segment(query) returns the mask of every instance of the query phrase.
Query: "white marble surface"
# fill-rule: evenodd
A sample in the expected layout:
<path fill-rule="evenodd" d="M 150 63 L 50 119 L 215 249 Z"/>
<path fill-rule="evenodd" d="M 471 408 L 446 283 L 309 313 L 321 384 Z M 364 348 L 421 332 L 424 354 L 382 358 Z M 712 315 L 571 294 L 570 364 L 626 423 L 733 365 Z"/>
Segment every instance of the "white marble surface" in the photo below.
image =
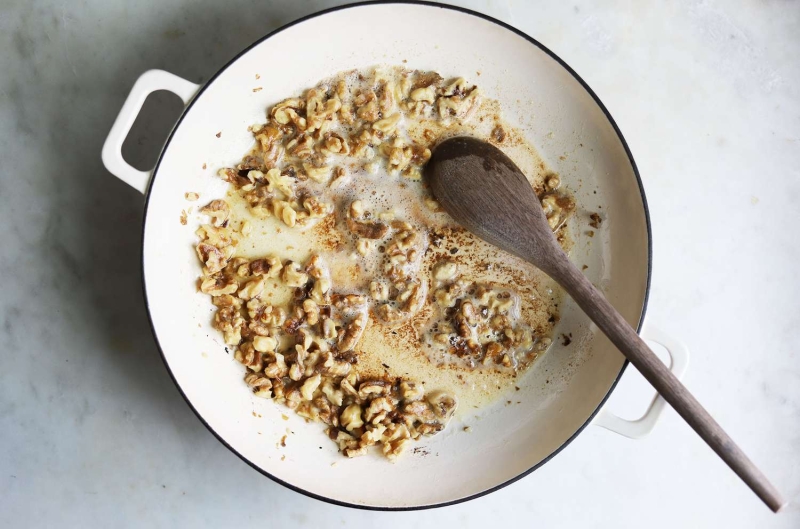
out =
<path fill-rule="evenodd" d="M 418 513 L 363 512 L 328 505 L 286 490 L 253 471 L 214 439 L 187 407 L 164 370 L 146 320 L 140 285 L 139 257 L 142 197 L 104 171 L 99 154 L 103 140 L 134 79 L 147 68 L 160 67 L 195 81 L 205 80 L 240 49 L 271 29 L 330 4 L 326 2 L 228 1 L 105 1 L 4 0 L 0 6 L 0 211 L 2 215 L 0 333 L 4 345 L 0 363 L 0 527 L 41 527 L 302 527 L 374 525 L 382 527 L 493 526 L 799 528 L 800 507 L 772 516 L 670 409 L 649 439 L 633 442 L 591 427 L 555 459 L 521 482 L 468 504 Z M 642 174 L 651 209 L 656 250 L 649 318 L 685 341 L 694 353 L 686 383 L 787 496 L 800 502 L 800 283 L 798 279 L 800 206 L 800 3 L 789 1 L 584 2 L 475 0 L 463 3 L 513 24 L 542 41 L 578 71 L 610 109 L 627 138 Z M 145 125 L 137 126 L 126 152 L 141 165 L 150 159 L 173 115 L 164 97 Z"/>

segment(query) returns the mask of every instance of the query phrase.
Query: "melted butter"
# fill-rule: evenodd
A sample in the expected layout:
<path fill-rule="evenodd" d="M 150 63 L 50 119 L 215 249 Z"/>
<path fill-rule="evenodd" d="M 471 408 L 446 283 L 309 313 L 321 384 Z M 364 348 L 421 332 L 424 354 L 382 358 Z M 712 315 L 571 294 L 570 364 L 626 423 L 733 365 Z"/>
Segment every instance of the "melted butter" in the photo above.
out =
<path fill-rule="evenodd" d="M 304 263 L 312 254 L 319 254 L 330 269 L 334 292 L 368 294 L 370 280 L 382 278 L 383 254 L 376 247 L 366 258 L 356 252 L 356 239 L 344 225 L 345 207 L 358 198 L 374 216 L 389 213 L 423 231 L 425 251 L 419 270 L 421 277 L 430 279 L 433 266 L 443 258 L 457 263 L 463 280 L 513 289 L 519 297 L 519 314 L 521 321 L 542 336 L 550 336 L 561 292 L 553 281 L 534 267 L 513 256 L 506 254 L 459 227 L 447 213 L 431 211 L 423 201 L 429 194 L 424 183 L 389 175 L 384 165 L 372 175 L 352 164 L 350 158 L 340 158 L 339 163 L 350 168 L 351 181 L 340 190 L 324 189 L 321 198 L 334 204 L 335 212 L 313 224 L 289 228 L 274 217 L 260 219 L 251 214 L 244 199 L 233 188 L 228 195 L 233 227 L 247 219 L 253 229 L 247 237 L 239 235 L 236 255 L 250 259 L 272 256 Z M 430 354 L 420 332 L 434 314 L 429 294 L 425 307 L 409 321 L 394 327 L 378 322 L 373 315 L 356 349 L 358 356 L 357 368 L 363 378 L 373 376 L 403 377 L 425 384 L 426 390 L 443 389 L 458 398 L 460 414 L 484 406 L 512 389 L 529 365 L 522 365 L 518 371 L 479 367 L 472 369 Z M 419 144 L 432 144 L 427 138 L 440 139 L 465 134 L 487 139 L 499 124 L 507 134 L 499 147 L 524 171 L 537 193 L 543 189 L 543 181 L 550 171 L 535 149 L 526 142 L 522 134 L 501 120 L 497 102 L 489 100 L 483 102 L 469 122 L 447 127 L 435 121 L 411 122 L 406 131 L 407 137 Z M 293 289 L 282 286 L 280 279 L 269 280 L 264 294 L 265 300 L 274 305 L 288 305 Z M 437 245 L 428 243 L 430 233 L 446 233 Z M 569 246 L 568 235 L 562 244 Z"/>

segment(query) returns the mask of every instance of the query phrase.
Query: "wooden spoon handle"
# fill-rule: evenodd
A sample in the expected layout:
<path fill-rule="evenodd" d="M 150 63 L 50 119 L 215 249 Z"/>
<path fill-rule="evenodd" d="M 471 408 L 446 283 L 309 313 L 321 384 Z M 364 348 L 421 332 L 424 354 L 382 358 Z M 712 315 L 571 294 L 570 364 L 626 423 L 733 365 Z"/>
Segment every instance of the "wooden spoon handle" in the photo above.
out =
<path fill-rule="evenodd" d="M 785 505 L 785 501 L 777 490 L 683 385 L 656 356 L 637 333 L 579 270 L 565 256 L 552 271 L 553 276 L 615 345 L 662 396 L 772 511 L 779 512 Z"/>

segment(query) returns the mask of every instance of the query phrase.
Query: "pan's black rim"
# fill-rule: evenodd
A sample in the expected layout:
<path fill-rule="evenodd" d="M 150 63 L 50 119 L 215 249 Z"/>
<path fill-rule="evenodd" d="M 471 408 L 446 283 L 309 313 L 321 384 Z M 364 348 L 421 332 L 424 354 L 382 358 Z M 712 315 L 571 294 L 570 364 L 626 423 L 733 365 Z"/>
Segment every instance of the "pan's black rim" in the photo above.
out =
<path fill-rule="evenodd" d="M 141 272 L 144 298 L 150 327 L 163 362 L 174 384 L 190 408 L 210 432 L 226 447 L 248 465 L 266 477 L 292 490 L 309 497 L 335 505 L 373 511 L 410 511 L 430 509 L 458 504 L 484 496 L 503 488 L 525 477 L 552 459 L 573 441 L 593 420 L 617 385 L 629 363 L 626 359 L 610 389 L 584 424 L 558 448 L 540 462 L 513 478 L 481 492 L 451 501 L 420 506 L 402 507 L 387 507 L 353 504 L 316 494 L 286 482 L 260 468 L 227 443 L 206 421 L 192 404 L 173 374 L 156 333 L 148 300 L 144 270 L 144 246 L 145 228 L 151 188 L 164 155 L 172 140 L 175 132 L 197 99 L 214 80 L 249 50 L 282 31 L 308 20 L 330 13 L 356 7 L 380 4 L 422 5 L 455 11 L 467 14 L 489 21 L 517 34 L 547 54 L 574 77 L 594 100 L 609 121 L 623 146 L 637 180 L 645 216 L 648 248 L 646 288 L 641 312 L 636 331 L 641 331 L 649 299 L 652 271 L 652 236 L 649 210 L 640 174 L 628 145 L 618 126 L 603 103 L 588 85 L 572 68 L 540 42 L 512 26 L 492 17 L 466 8 L 427 1 L 413 0 L 381 0 L 359 2 L 334 7 L 308 15 L 287 24 L 269 33 L 240 52 L 212 76 L 201 88 L 184 110 L 169 135 L 154 168 L 145 196 L 142 236 Z"/>

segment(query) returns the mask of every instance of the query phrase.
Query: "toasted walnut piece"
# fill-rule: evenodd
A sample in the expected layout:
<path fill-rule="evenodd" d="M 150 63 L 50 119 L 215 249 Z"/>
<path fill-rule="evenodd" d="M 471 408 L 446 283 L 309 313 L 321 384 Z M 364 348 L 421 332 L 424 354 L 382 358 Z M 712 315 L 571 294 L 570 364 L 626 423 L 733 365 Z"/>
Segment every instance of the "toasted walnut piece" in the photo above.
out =
<path fill-rule="evenodd" d="M 343 392 L 340 390 L 335 388 L 332 380 L 328 378 L 325 378 L 321 386 L 321 391 L 329 401 L 332 404 L 336 406 L 341 406 L 343 402 Z"/>
<path fill-rule="evenodd" d="M 371 446 L 380 442 L 387 428 L 384 424 L 377 423 L 379 424 L 373 424 L 367 425 L 366 430 L 360 438 L 360 442 L 361 446 Z"/>
<path fill-rule="evenodd" d="M 276 144 L 283 134 L 277 127 L 270 125 L 264 125 L 266 126 L 251 127 L 251 132 L 255 133 L 255 138 L 259 143 L 263 151 L 269 151 L 275 143 Z"/>
<path fill-rule="evenodd" d="M 331 168 L 328 166 L 316 167 L 308 163 L 304 163 L 303 168 L 308 177 L 316 182 L 321 183 L 325 183 L 329 181 L 331 174 Z"/>
<path fill-rule="evenodd" d="M 333 171 L 332 175 L 332 179 L 329 185 L 333 188 L 339 188 L 344 186 L 349 179 L 349 177 L 345 170 L 341 167 L 336 167 Z"/>
<path fill-rule="evenodd" d="M 401 175 L 405 178 L 410 179 L 408 180 L 418 181 L 422 179 L 422 173 L 418 167 L 412 166 L 408 166 L 402 171 Z"/>
<path fill-rule="evenodd" d="M 289 409 L 296 410 L 302 402 L 302 396 L 300 393 L 299 387 L 294 386 L 290 386 L 286 388 L 284 396 L 284 403 Z M 291 377 L 291 370 L 290 368 L 290 379 Z"/>
<path fill-rule="evenodd" d="M 290 379 L 294 381 L 298 381 L 302 379 L 304 374 L 302 366 L 298 363 L 294 363 L 289 366 L 289 370 L 288 375 Z"/>
<path fill-rule="evenodd" d="M 435 87 L 432 85 L 422 88 L 418 88 L 412 91 L 409 96 L 412 101 L 432 103 L 435 101 L 436 91 Z"/>
<path fill-rule="evenodd" d="M 286 151 L 293 156 L 298 158 L 301 160 L 308 160 L 313 156 L 315 147 L 315 140 L 311 135 L 305 134 L 301 134 L 289 141 L 286 145 Z M 295 176 L 299 179 L 301 179 L 301 175 L 295 171 Z"/>
<path fill-rule="evenodd" d="M 345 352 L 353 350 L 357 344 L 363 333 L 368 317 L 367 313 L 361 313 L 352 321 L 346 326 L 338 345 L 339 350 Z"/>
<path fill-rule="evenodd" d="M 311 277 L 315 279 L 319 279 L 323 277 L 327 276 L 327 269 L 325 264 L 322 258 L 317 254 L 312 254 L 308 259 L 306 263 L 306 270 Z"/>
<path fill-rule="evenodd" d="M 304 118 L 300 117 L 297 111 L 304 108 L 305 102 L 298 98 L 291 98 L 283 101 L 272 108 L 270 115 L 278 124 L 285 125 L 292 123 L 300 130 L 304 130 L 307 126 Z"/>
<path fill-rule="evenodd" d="M 288 372 L 288 367 L 285 362 L 284 356 L 279 353 L 273 353 L 274 361 L 270 362 L 264 369 L 264 374 L 274 379 L 287 376 Z"/>
<path fill-rule="evenodd" d="M 394 407 L 391 402 L 387 397 L 379 397 L 372 400 L 365 411 L 364 417 L 367 422 L 375 424 L 379 423 L 384 419 L 385 419 L 389 412 L 393 411 Z"/>
<path fill-rule="evenodd" d="M 373 125 L 373 129 L 381 132 L 387 135 L 394 133 L 401 118 L 401 114 L 397 113 L 392 115 L 375 122 Z"/>
<path fill-rule="evenodd" d="M 315 281 L 311 291 L 310 298 L 314 300 L 317 304 L 322 305 L 328 304 L 329 300 L 329 293 L 331 286 L 331 280 L 327 277 L 321 277 Z"/>
<path fill-rule="evenodd" d="M 357 371 L 353 370 L 348 374 L 342 382 L 346 381 L 350 383 L 353 387 L 359 383 L 359 375 Z M 357 396 L 357 392 L 354 392 L 353 395 Z M 343 385 L 341 389 L 344 389 Z"/>
<path fill-rule="evenodd" d="M 237 345 L 241 340 L 241 332 L 244 324 L 244 320 L 239 313 L 238 307 L 230 306 L 228 307 L 220 307 L 215 314 L 212 325 L 217 329 L 223 332 L 225 343 L 231 345 Z"/>
<path fill-rule="evenodd" d="M 543 209 L 546 216 L 549 216 L 556 212 L 560 209 L 557 203 L 557 197 L 554 195 L 547 195 L 541 199 L 541 204 Z"/>
<path fill-rule="evenodd" d="M 399 138 L 395 138 L 391 144 L 386 145 L 384 151 L 387 157 L 390 170 L 395 171 L 401 171 L 407 167 L 411 162 L 413 153 L 411 148 L 405 145 L 403 141 Z"/>
<path fill-rule="evenodd" d="M 388 285 L 382 282 L 372 281 L 370 284 L 370 294 L 373 299 L 377 301 L 383 301 L 388 299 L 389 293 Z"/>
<path fill-rule="evenodd" d="M 349 230 L 355 234 L 365 239 L 382 239 L 388 233 L 389 227 L 385 224 L 377 222 L 362 222 L 356 221 L 351 218 L 347 218 L 346 223 Z"/>
<path fill-rule="evenodd" d="M 321 375 L 318 373 L 305 380 L 300 390 L 302 395 L 303 399 L 308 400 L 312 400 L 314 393 L 319 386 L 321 382 Z"/>
<path fill-rule="evenodd" d="M 323 319 L 323 335 L 325 339 L 334 339 L 337 335 L 334 321 L 330 319 Z"/>
<path fill-rule="evenodd" d="M 244 300 L 249 300 L 257 297 L 261 294 L 265 287 L 264 277 L 258 277 L 249 281 L 242 287 L 240 289 L 238 293 L 238 297 Z"/>
<path fill-rule="evenodd" d="M 312 402 L 306 401 L 298 402 L 295 411 L 297 415 L 306 419 L 309 421 L 319 421 L 320 419 L 319 410 L 314 406 Z"/>
<path fill-rule="evenodd" d="M 409 431 L 405 425 L 398 425 L 398 430 L 402 430 L 402 433 L 394 436 L 395 438 L 389 441 L 384 442 L 382 448 L 382 452 L 390 461 L 396 459 L 405 449 L 411 441 Z"/>
<path fill-rule="evenodd" d="M 309 282 L 309 275 L 301 271 L 302 269 L 301 265 L 293 261 L 288 261 L 283 268 L 282 274 L 281 276 L 286 285 L 292 287 L 303 287 Z"/>
<path fill-rule="evenodd" d="M 361 200 L 356 200 L 350 203 L 348 210 L 348 215 L 350 218 L 357 219 L 361 218 L 366 212 L 365 208 Z"/>
<path fill-rule="evenodd" d="M 457 96 L 461 96 L 465 95 L 468 91 L 468 84 L 464 78 L 459 77 L 452 81 L 443 91 L 442 95 L 446 97 Z"/>
<path fill-rule="evenodd" d="M 376 309 L 376 313 L 379 318 L 383 321 L 390 324 L 397 323 L 406 319 L 407 315 L 401 312 L 395 308 L 388 304 L 383 304 Z"/>
<path fill-rule="evenodd" d="M 380 110 L 374 92 L 370 91 L 369 94 L 371 98 L 357 109 L 356 113 L 357 117 L 369 122 L 373 122 L 380 118 Z M 358 96 L 355 103 L 358 104 Z"/>
<path fill-rule="evenodd" d="M 256 217 L 262 219 L 267 218 L 272 216 L 272 211 L 266 206 L 260 205 L 258 206 L 250 206 L 249 211 Z"/>
<path fill-rule="evenodd" d="M 220 227 L 224 226 L 228 219 L 230 214 L 230 210 L 228 205 L 225 201 L 217 199 L 212 201 L 208 204 L 199 210 L 201 214 L 205 214 L 212 218 L 212 224 L 216 227 Z"/>
<path fill-rule="evenodd" d="M 250 342 L 242 342 L 238 347 L 235 353 L 235 359 L 246 366 L 251 370 L 255 372 L 260 372 L 263 368 L 263 361 L 264 359 L 261 353 L 255 350 Z"/>
<path fill-rule="evenodd" d="M 379 84 L 377 95 L 379 107 L 381 111 L 384 115 L 390 111 L 394 106 L 394 94 L 395 90 L 394 83 L 390 80 L 385 80 Z"/>
<path fill-rule="evenodd" d="M 440 419 L 447 420 L 453 415 L 457 406 L 457 402 L 455 398 L 442 391 L 436 391 L 427 395 L 427 399 L 426 399 L 431 406 L 435 415 Z"/>
<path fill-rule="evenodd" d="M 261 300 L 254 298 L 247 302 L 247 311 L 250 318 L 257 322 L 262 323 L 271 327 L 278 327 L 282 326 L 286 318 L 286 311 L 282 308 L 264 304 Z"/>
<path fill-rule="evenodd" d="M 437 263 L 434 269 L 433 278 L 439 281 L 445 281 L 453 279 L 458 274 L 458 264 L 449 260 L 444 260 Z"/>
<path fill-rule="evenodd" d="M 493 359 L 500 358 L 500 356 L 505 350 L 502 345 L 496 342 L 490 342 L 486 347 L 486 357 Z"/>
<path fill-rule="evenodd" d="M 270 278 L 278 277 L 283 267 L 279 259 L 272 257 L 254 260 L 250 264 L 250 272 L 254 275 Z"/>
<path fill-rule="evenodd" d="M 222 294 L 224 295 L 216 296 L 212 296 L 212 302 L 215 306 L 220 307 L 234 307 L 238 308 L 241 307 L 242 301 L 228 294 Z"/>
<path fill-rule="evenodd" d="M 545 184 L 547 190 L 552 191 L 558 189 L 561 183 L 560 178 L 556 175 L 552 175 L 546 179 Z"/>
<path fill-rule="evenodd" d="M 264 176 L 267 182 L 266 188 L 269 193 L 279 192 L 288 199 L 294 196 L 294 180 L 289 176 L 283 175 L 279 169 L 273 168 L 268 171 Z M 250 174 L 260 174 L 258 171 L 251 171 Z"/>
<path fill-rule="evenodd" d="M 391 389 L 389 384 L 383 380 L 368 380 L 361 383 L 358 390 L 358 396 L 362 399 L 374 398 L 374 397 L 386 395 L 389 391 Z"/>
<path fill-rule="evenodd" d="M 347 431 L 351 432 L 357 428 L 361 428 L 364 424 L 361 416 L 362 410 L 360 405 L 353 403 L 346 407 L 340 416 L 340 423 Z"/>
<path fill-rule="evenodd" d="M 282 378 L 273 377 L 271 374 L 266 376 L 270 376 L 273 384 L 273 398 L 280 401 L 285 398 L 285 384 Z M 267 369 L 265 368 L 265 376 L 267 373 Z M 285 376 L 285 372 L 284 374 L 280 376 Z"/>
<path fill-rule="evenodd" d="M 329 402 L 326 397 L 320 395 L 313 400 L 312 404 L 319 414 L 319 420 L 326 424 L 334 426 L 338 426 L 338 409 Z"/>
<path fill-rule="evenodd" d="M 322 103 L 321 98 L 318 99 L 319 103 L 308 109 L 308 130 L 311 131 L 311 130 L 324 129 L 326 125 L 330 124 L 330 120 L 341 108 L 341 102 L 336 96 Z"/>
<path fill-rule="evenodd" d="M 435 341 L 441 344 L 448 344 L 450 340 L 450 335 L 446 333 L 437 333 L 433 335 L 434 341 Z"/>
<path fill-rule="evenodd" d="M 473 326 L 477 324 L 479 319 L 479 313 L 477 308 L 469 301 L 464 301 L 461 305 L 460 311 L 465 320 L 467 324 Z"/>
<path fill-rule="evenodd" d="M 352 366 L 349 362 L 342 360 L 334 360 L 331 366 L 326 369 L 326 374 L 333 376 L 347 376 L 351 372 Z"/>
<path fill-rule="evenodd" d="M 363 456 L 367 454 L 367 447 L 365 446 L 355 448 L 347 448 L 343 450 L 344 454 L 349 458 L 353 458 Z"/>
<path fill-rule="evenodd" d="M 414 401 L 420 400 L 424 395 L 424 385 L 420 383 L 416 383 L 408 381 L 403 381 L 400 385 L 400 391 L 402 396 L 404 400 L 409 402 Z"/>
<path fill-rule="evenodd" d="M 216 273 L 222 270 L 227 263 L 227 258 L 224 252 L 218 248 L 209 244 L 201 243 L 196 246 L 196 251 L 200 260 L 205 266 L 204 272 L 208 275 Z"/>
<path fill-rule="evenodd" d="M 386 450 L 388 444 L 396 457 L 402 451 L 402 447 L 410 440 L 411 436 L 410 432 L 405 424 L 394 424 L 388 427 L 384 435 L 385 442 L 384 445 L 384 452 L 387 457 Z"/>
<path fill-rule="evenodd" d="M 245 383 L 251 388 L 252 388 L 255 395 L 264 398 L 272 398 L 272 383 L 269 378 L 258 373 L 248 372 L 244 378 Z"/>
<path fill-rule="evenodd" d="M 364 164 L 364 169 L 368 174 L 373 175 L 377 174 L 377 173 L 380 168 L 380 164 L 376 161 L 375 161 Z"/>
<path fill-rule="evenodd" d="M 236 275 L 241 278 L 245 278 L 251 275 L 250 271 L 250 267 L 249 263 L 244 263 L 239 265 L 235 267 Z M 228 267 L 229 266 L 233 263 L 229 263 Z"/>
<path fill-rule="evenodd" d="M 335 90 L 336 97 L 340 99 L 340 100 L 344 100 L 350 96 L 350 94 L 347 88 L 347 84 L 343 79 L 338 80 L 336 85 Z"/>
<path fill-rule="evenodd" d="M 253 346 L 255 350 L 263 353 L 268 352 L 274 352 L 277 346 L 277 341 L 275 338 L 267 336 L 257 336 L 253 338 Z"/>
<path fill-rule="evenodd" d="M 319 320 L 320 312 L 319 307 L 316 302 L 311 299 L 304 300 L 302 305 L 308 325 L 313 325 L 317 324 Z"/>
<path fill-rule="evenodd" d="M 323 143 L 324 146 L 323 151 L 330 154 L 348 155 L 350 151 L 349 144 L 341 135 L 333 133 L 329 133 Z"/>
<path fill-rule="evenodd" d="M 513 306 L 514 302 L 514 298 L 510 296 L 506 297 L 494 296 L 490 302 L 489 307 L 499 313 L 506 313 Z"/>
<path fill-rule="evenodd" d="M 201 292 L 214 296 L 220 296 L 235 293 L 238 289 L 238 283 L 232 280 L 225 279 L 220 277 L 212 277 L 202 280 L 200 287 Z"/>
<path fill-rule="evenodd" d="M 446 89 L 444 96 L 438 98 L 437 103 L 437 108 L 440 116 L 447 125 L 453 116 L 454 117 L 463 119 L 476 107 L 480 98 L 480 90 L 474 87 L 467 95 L 463 95 L 464 88 L 454 90 L 451 96 Z M 458 82 L 450 86 L 455 86 Z"/>
<path fill-rule="evenodd" d="M 357 442 L 354 437 L 345 431 L 340 429 L 335 429 L 329 428 L 327 432 L 330 438 L 336 442 L 340 450 L 350 447 L 351 448 L 357 446 Z"/>
<path fill-rule="evenodd" d="M 296 224 L 298 216 L 297 211 L 287 202 L 283 202 L 275 201 L 274 206 L 276 211 L 276 215 L 289 227 L 294 227 Z M 280 213 L 278 213 L 278 204 L 280 204 Z"/>
<path fill-rule="evenodd" d="M 422 400 L 420 395 L 420 399 L 405 402 L 403 406 L 403 412 L 414 419 L 424 422 L 433 422 L 437 419 L 430 405 L 426 401 Z"/>
<path fill-rule="evenodd" d="M 209 224 L 199 226 L 195 233 L 206 243 L 221 249 L 232 244 L 233 242 L 229 228 L 215 227 Z"/>

